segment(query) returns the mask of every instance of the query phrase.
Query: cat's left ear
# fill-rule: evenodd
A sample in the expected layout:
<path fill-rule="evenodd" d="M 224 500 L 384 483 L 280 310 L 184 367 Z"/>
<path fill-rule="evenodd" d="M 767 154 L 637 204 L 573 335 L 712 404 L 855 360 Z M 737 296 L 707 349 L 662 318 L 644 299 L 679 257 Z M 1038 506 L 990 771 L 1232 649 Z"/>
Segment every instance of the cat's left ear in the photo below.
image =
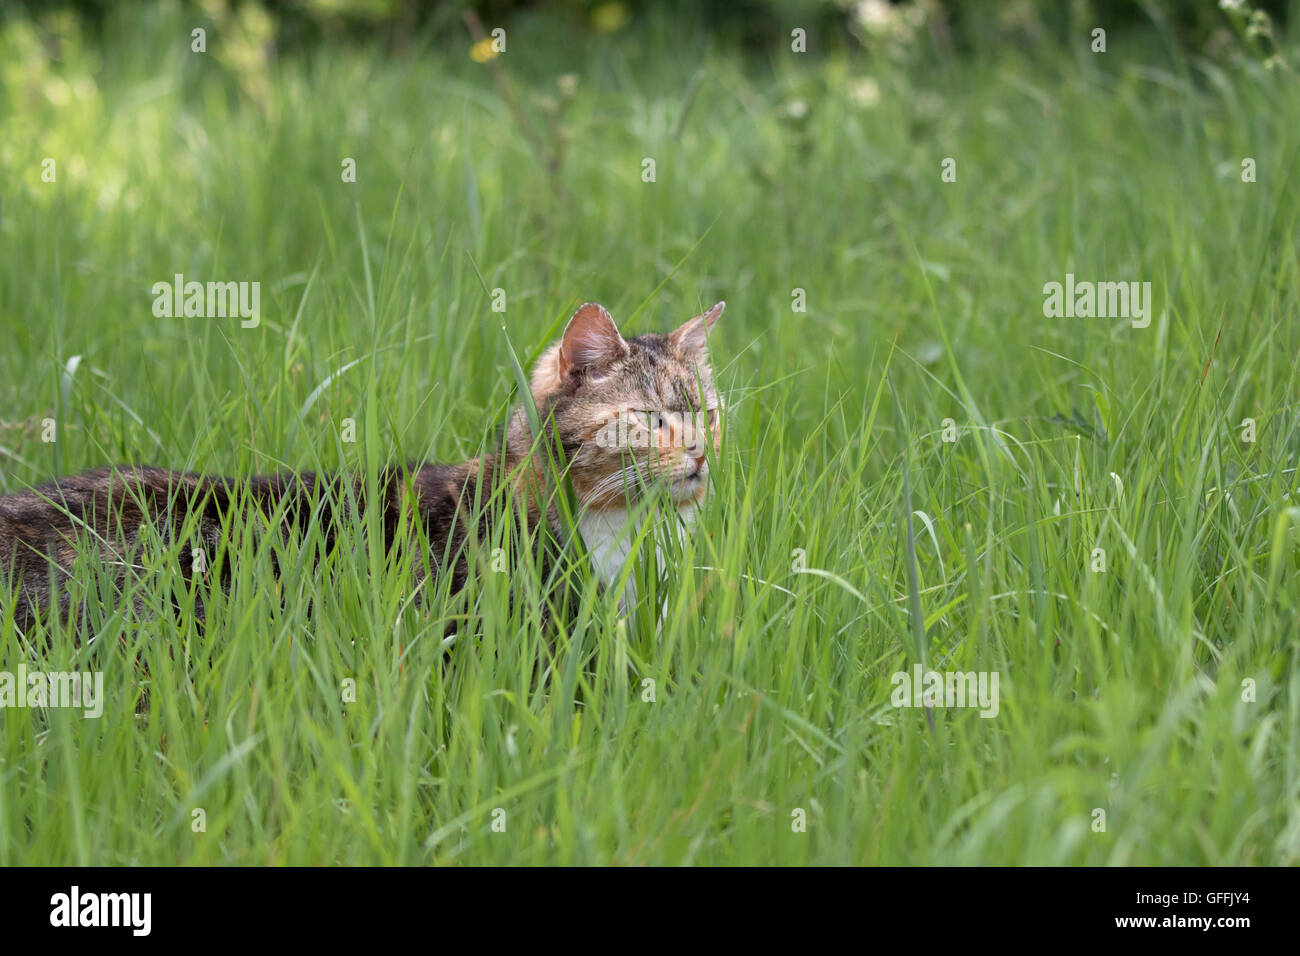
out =
<path fill-rule="evenodd" d="M 619 358 L 626 356 L 629 350 L 608 311 L 601 305 L 594 303 L 586 303 L 577 310 L 567 325 L 561 341 L 558 356 L 558 369 L 561 380 L 582 370 L 598 370 Z"/>
<path fill-rule="evenodd" d="M 720 301 L 705 312 L 691 319 L 669 334 L 669 340 L 678 351 L 685 354 L 706 352 L 707 336 L 725 309 L 725 301 Z"/>

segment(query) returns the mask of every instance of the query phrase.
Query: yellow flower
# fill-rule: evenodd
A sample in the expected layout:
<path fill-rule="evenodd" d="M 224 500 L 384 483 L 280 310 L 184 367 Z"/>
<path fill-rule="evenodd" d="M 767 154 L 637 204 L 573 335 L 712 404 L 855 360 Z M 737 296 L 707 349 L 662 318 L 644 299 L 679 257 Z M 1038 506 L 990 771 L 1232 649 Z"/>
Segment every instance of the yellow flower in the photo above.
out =
<path fill-rule="evenodd" d="M 494 40 L 490 37 L 485 37 L 471 46 L 470 55 L 475 62 L 484 63 L 493 58 L 499 55 L 499 51 L 495 48 Z"/>
<path fill-rule="evenodd" d="M 591 18 L 593 27 L 599 32 L 608 33 L 614 33 L 626 26 L 630 19 L 630 13 L 624 4 L 615 0 L 610 2 L 602 3 L 593 10 Z"/>

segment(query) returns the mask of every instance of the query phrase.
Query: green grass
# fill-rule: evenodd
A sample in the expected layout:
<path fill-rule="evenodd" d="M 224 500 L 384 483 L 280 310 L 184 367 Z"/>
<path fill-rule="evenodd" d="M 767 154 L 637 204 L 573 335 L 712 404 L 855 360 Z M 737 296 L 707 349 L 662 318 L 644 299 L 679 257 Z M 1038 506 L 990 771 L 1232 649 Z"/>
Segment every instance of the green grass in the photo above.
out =
<path fill-rule="evenodd" d="M 528 607 L 508 611 L 507 591 L 537 582 L 488 572 L 461 597 L 410 603 L 410 563 L 365 550 L 359 524 L 325 557 L 319 533 L 258 548 L 251 528 L 232 528 L 233 588 L 203 632 L 182 615 L 134 614 L 108 594 L 88 646 L 63 630 L 24 641 L 0 618 L 0 669 L 100 667 L 108 700 L 99 720 L 59 710 L 0 710 L 0 864 L 764 864 L 1294 864 L 1300 861 L 1300 508 L 1299 89 L 1289 72 L 1183 56 L 1158 33 L 1110 37 L 1110 51 L 1010 49 L 997 61 L 890 65 L 858 55 L 741 54 L 703 29 L 652 20 L 600 39 L 525 17 L 500 62 L 535 128 L 525 137 L 489 71 L 458 44 L 415 45 L 403 55 L 332 45 L 259 59 L 255 20 L 209 25 L 209 54 L 190 53 L 191 19 L 164 9 L 110 18 L 101 44 L 64 25 L 55 60 L 21 19 L 1 31 L 0 493 L 99 464 L 133 462 L 232 475 L 289 468 L 377 468 L 404 459 L 464 460 L 480 451 L 516 390 L 506 338 L 526 361 L 579 301 L 602 301 L 628 333 L 669 328 L 721 297 L 729 303 L 712 345 L 731 409 L 713 496 L 679 563 L 660 637 L 651 614 L 624 621 L 588 580 L 575 626 L 547 636 Z M 894 709 L 889 678 L 924 655 L 928 667 L 1000 674 L 1000 711 Z M 179 272 L 195 279 L 261 281 L 263 321 L 154 318 L 150 286 Z M 1044 318 L 1042 286 L 1066 276 L 1152 282 L 1153 321 Z M 143 578 L 142 600 L 161 607 L 177 579 L 162 563 Z M 865 75 L 878 80 L 880 102 L 859 106 L 849 93 Z M 459 614 L 465 635 L 445 657 L 442 631 Z M 91 594 L 103 584 L 92 561 L 76 579 Z M 1241 158 L 1256 159 L 1258 182 L 1241 182 Z M 341 182 L 342 158 L 356 158 L 358 182 Z M 957 182 L 939 181 L 944 157 L 957 159 Z M 571 98 L 555 82 L 570 71 L 582 77 Z M 40 441 L 42 419 L 57 420 L 57 442 Z M 57 182 L 41 182 L 42 158 L 56 159 Z"/>

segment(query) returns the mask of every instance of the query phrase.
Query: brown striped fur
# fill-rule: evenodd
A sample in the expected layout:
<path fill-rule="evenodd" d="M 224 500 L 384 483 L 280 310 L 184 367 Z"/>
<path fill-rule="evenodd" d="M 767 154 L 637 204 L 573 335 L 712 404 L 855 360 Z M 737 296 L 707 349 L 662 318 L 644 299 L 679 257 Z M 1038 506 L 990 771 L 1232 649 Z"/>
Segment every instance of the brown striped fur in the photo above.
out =
<path fill-rule="evenodd" d="M 249 509 L 279 521 L 290 535 L 317 521 L 331 547 L 349 508 L 369 511 L 364 481 L 358 475 L 294 473 L 234 480 L 137 466 L 101 468 L 0 497 L 0 586 L 0 605 L 11 592 L 18 626 L 26 630 L 43 611 L 56 604 L 65 616 L 72 611 L 65 584 L 80 553 L 94 548 L 108 567 L 116 569 L 119 590 L 137 569 L 142 549 L 140 533 L 146 523 L 165 544 L 176 543 L 181 571 L 187 580 L 194 571 L 194 548 L 201 548 L 208 566 L 214 562 L 234 510 Z M 667 335 L 644 335 L 624 341 L 604 308 L 588 303 L 575 312 L 562 339 L 543 354 L 533 372 L 530 389 L 539 414 L 558 435 L 570 465 L 573 485 L 583 509 L 622 507 L 649 487 L 644 481 L 619 480 L 631 463 L 652 482 L 658 479 L 678 503 L 701 499 L 707 484 L 706 438 L 680 422 L 666 422 L 645 448 L 605 447 L 596 437 L 612 415 L 637 409 L 679 413 L 713 412 L 709 420 L 716 426 L 720 406 L 708 364 L 705 337 L 723 308 L 721 303 Z M 451 591 L 460 590 L 470 572 L 465 545 L 470 534 L 487 542 L 494 508 L 485 508 L 497 490 L 513 501 L 530 526 L 543 520 L 541 503 L 546 500 L 541 461 L 528 458 L 532 442 L 522 405 L 512 413 L 499 454 L 458 464 L 384 468 L 376 484 L 386 542 L 400 540 L 401 522 L 415 518 L 423 528 L 430 550 L 428 565 L 436 575 L 451 574 Z M 558 533 L 558 521 L 553 508 L 544 517 Z M 417 575 L 426 563 L 414 561 Z"/>

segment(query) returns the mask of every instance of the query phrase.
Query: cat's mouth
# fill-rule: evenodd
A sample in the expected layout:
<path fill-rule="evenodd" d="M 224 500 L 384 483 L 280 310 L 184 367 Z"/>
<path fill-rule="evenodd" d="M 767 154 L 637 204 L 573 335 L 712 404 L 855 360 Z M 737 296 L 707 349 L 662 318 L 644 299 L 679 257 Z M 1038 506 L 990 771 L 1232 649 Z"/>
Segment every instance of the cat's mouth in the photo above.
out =
<path fill-rule="evenodd" d="M 673 498 L 679 502 L 696 499 L 701 496 L 707 483 L 708 473 L 707 461 L 693 462 L 689 470 L 680 478 L 675 479 L 670 482 L 670 490 Z"/>
<path fill-rule="evenodd" d="M 674 467 L 659 469 L 640 463 L 632 464 L 578 487 L 579 496 L 585 506 L 598 509 L 622 506 L 647 498 L 661 497 L 677 505 L 700 501 L 706 493 L 710 470 L 706 456 L 688 456 Z"/>

